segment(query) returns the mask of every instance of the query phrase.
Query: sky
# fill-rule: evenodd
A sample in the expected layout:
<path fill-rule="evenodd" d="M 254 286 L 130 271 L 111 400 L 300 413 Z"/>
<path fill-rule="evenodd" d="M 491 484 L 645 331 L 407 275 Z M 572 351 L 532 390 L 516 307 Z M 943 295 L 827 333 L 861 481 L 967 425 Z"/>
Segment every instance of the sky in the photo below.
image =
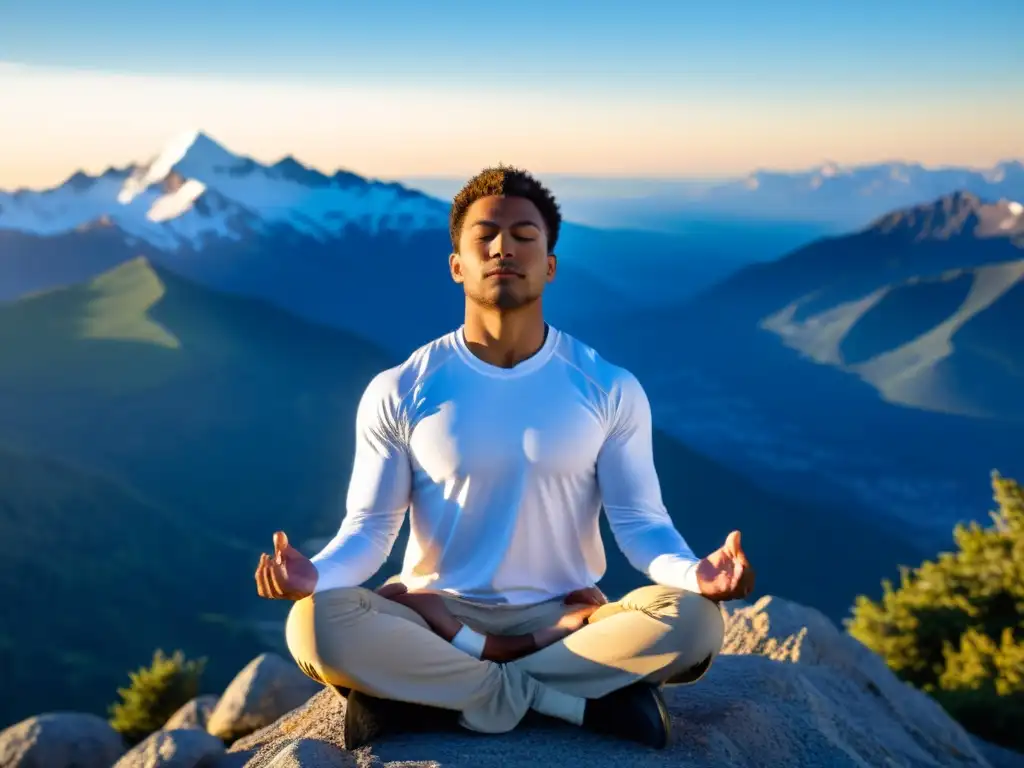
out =
<path fill-rule="evenodd" d="M 698 2 L 598 2 L 517 0 L 513 3 L 306 0 L 289 3 L 254 0 L 145 0 L 0 0 L 0 189 L 54 186 L 79 168 L 91 173 L 148 159 L 181 132 L 200 128 L 233 151 L 269 163 L 289 154 L 326 172 L 342 168 L 375 178 L 466 175 L 497 162 L 515 163 L 537 173 L 656 178 L 736 176 L 759 168 L 802 169 L 830 160 L 848 165 L 901 159 L 932 165 L 986 166 L 1024 156 L 1024 1 L 842 0 Z"/>

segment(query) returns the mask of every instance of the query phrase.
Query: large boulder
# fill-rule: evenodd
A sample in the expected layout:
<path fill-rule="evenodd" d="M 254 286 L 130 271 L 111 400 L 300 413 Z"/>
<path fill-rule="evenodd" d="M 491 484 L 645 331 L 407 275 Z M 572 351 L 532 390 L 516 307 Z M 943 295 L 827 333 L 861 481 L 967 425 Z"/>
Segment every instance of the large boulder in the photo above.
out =
<path fill-rule="evenodd" d="M 72 712 L 53 712 L 25 719 L 0 732 L 0 768 L 108 768 L 125 753 L 125 745 L 121 736 L 106 720 L 93 714 Z"/>
<path fill-rule="evenodd" d="M 225 753 L 224 744 L 216 737 L 204 731 L 192 728 L 174 730 L 161 730 L 152 734 L 129 751 L 115 764 L 113 768 L 209 768 L 213 763 L 213 759 Z"/>
<path fill-rule="evenodd" d="M 220 697 L 207 722 L 207 731 L 226 742 L 231 742 L 273 722 L 283 715 L 304 703 L 322 687 L 300 671 L 295 664 L 274 653 L 264 653 L 252 661 L 237 675 Z"/>
<path fill-rule="evenodd" d="M 943 755 L 950 754 L 979 755 L 974 740 L 928 695 L 899 680 L 879 656 L 847 633 L 841 632 L 831 620 L 815 609 L 766 595 L 751 606 L 735 610 L 727 618 L 723 652 L 736 655 L 756 654 L 776 661 L 792 663 L 803 669 L 813 667 L 816 675 L 820 669 L 853 689 L 873 707 L 864 710 L 865 724 L 872 732 L 887 733 L 890 726 L 895 727 L 942 763 Z M 873 719 L 877 710 L 878 722 Z"/>
<path fill-rule="evenodd" d="M 207 694 L 196 697 L 179 708 L 168 720 L 163 727 L 163 730 L 194 729 L 206 730 L 209 719 L 218 701 L 218 696 Z"/>
<path fill-rule="evenodd" d="M 234 743 L 215 768 L 231 768 L 291 765 L 344 766 L 365 765 L 509 767 L 562 764 L 619 767 L 654 763 L 697 766 L 897 766 L 911 768 L 990 765 L 971 738 L 930 698 L 899 681 L 874 654 L 843 632 L 817 611 L 770 597 L 727 611 L 726 647 L 704 678 L 696 684 L 665 689 L 674 724 L 673 744 L 662 753 L 557 722 L 532 718 L 510 733 L 484 736 L 467 732 L 391 736 L 351 754 L 342 748 L 344 699 L 328 688 L 276 722 Z M 297 755 L 316 756 L 299 763 Z"/>

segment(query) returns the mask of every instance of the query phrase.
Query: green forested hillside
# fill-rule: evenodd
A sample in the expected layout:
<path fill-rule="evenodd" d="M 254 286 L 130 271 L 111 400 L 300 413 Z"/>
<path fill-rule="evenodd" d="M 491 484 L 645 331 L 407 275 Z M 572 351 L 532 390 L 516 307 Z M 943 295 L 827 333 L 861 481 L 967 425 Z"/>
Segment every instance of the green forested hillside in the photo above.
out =
<path fill-rule="evenodd" d="M 21 716 L 57 707 L 101 712 L 114 699 L 117 687 L 126 683 L 127 668 L 149 659 L 155 647 L 181 648 L 210 657 L 209 683 L 224 685 L 236 660 L 259 652 L 256 637 L 230 615 L 239 598 L 240 580 L 222 578 L 223 574 L 246 569 L 253 553 L 219 540 L 194 521 L 156 506 L 122 485 L 53 460 L 0 450 L 0 536 L 5 552 L 0 561 L 0 589 L 3 593 L 0 627 L 0 672 L 4 693 L 0 701 L 0 720 L 5 724 Z"/>
<path fill-rule="evenodd" d="M 183 648 L 192 656 L 208 656 L 207 682 L 233 674 L 258 651 L 255 643 L 237 630 L 260 607 L 251 579 L 259 549 L 267 547 L 274 527 L 287 527 L 298 536 L 336 525 L 351 466 L 352 422 L 358 395 L 374 373 L 392 362 L 372 345 L 339 332 L 314 327 L 261 303 L 208 291 L 138 259 L 85 284 L 41 294 L 0 308 L 0 446 L 0 532 L 12 553 L 0 561 L 0 588 L 5 596 L 0 633 L 4 687 L 0 725 L 47 708 L 83 708 L 102 713 L 131 669 L 150 660 L 155 647 Z M 8 695 L 8 682 L 29 684 L 20 694 Z"/>

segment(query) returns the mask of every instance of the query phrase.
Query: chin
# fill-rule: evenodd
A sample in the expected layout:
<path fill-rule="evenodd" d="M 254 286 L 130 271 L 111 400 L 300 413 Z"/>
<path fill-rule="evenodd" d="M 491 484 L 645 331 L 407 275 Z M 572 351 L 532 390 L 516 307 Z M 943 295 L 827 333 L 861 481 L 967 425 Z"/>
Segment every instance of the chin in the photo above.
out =
<path fill-rule="evenodd" d="M 538 297 L 527 295 L 520 291 L 515 290 L 510 286 L 503 286 L 494 290 L 478 292 L 470 296 L 473 301 L 482 306 L 508 311 L 521 308 L 535 302 Z"/>

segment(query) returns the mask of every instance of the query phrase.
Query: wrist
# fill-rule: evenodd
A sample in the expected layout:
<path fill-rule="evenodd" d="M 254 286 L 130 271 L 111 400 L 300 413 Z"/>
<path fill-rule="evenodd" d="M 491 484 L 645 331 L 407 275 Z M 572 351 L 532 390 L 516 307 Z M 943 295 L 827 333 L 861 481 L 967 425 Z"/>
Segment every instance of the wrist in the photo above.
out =
<path fill-rule="evenodd" d="M 539 649 L 533 634 L 524 634 L 522 635 L 487 635 L 482 658 L 489 661 L 500 663 L 511 661 L 527 655 Z"/>
<path fill-rule="evenodd" d="M 481 659 L 485 658 L 486 648 L 488 640 L 488 636 L 474 630 L 467 625 L 463 625 L 452 637 L 449 642 L 455 647 L 471 656 Z"/>
<path fill-rule="evenodd" d="M 545 627 L 534 632 L 530 636 L 537 649 L 541 649 L 553 644 L 569 636 L 571 631 L 561 627 L 556 626 L 552 627 Z"/>

